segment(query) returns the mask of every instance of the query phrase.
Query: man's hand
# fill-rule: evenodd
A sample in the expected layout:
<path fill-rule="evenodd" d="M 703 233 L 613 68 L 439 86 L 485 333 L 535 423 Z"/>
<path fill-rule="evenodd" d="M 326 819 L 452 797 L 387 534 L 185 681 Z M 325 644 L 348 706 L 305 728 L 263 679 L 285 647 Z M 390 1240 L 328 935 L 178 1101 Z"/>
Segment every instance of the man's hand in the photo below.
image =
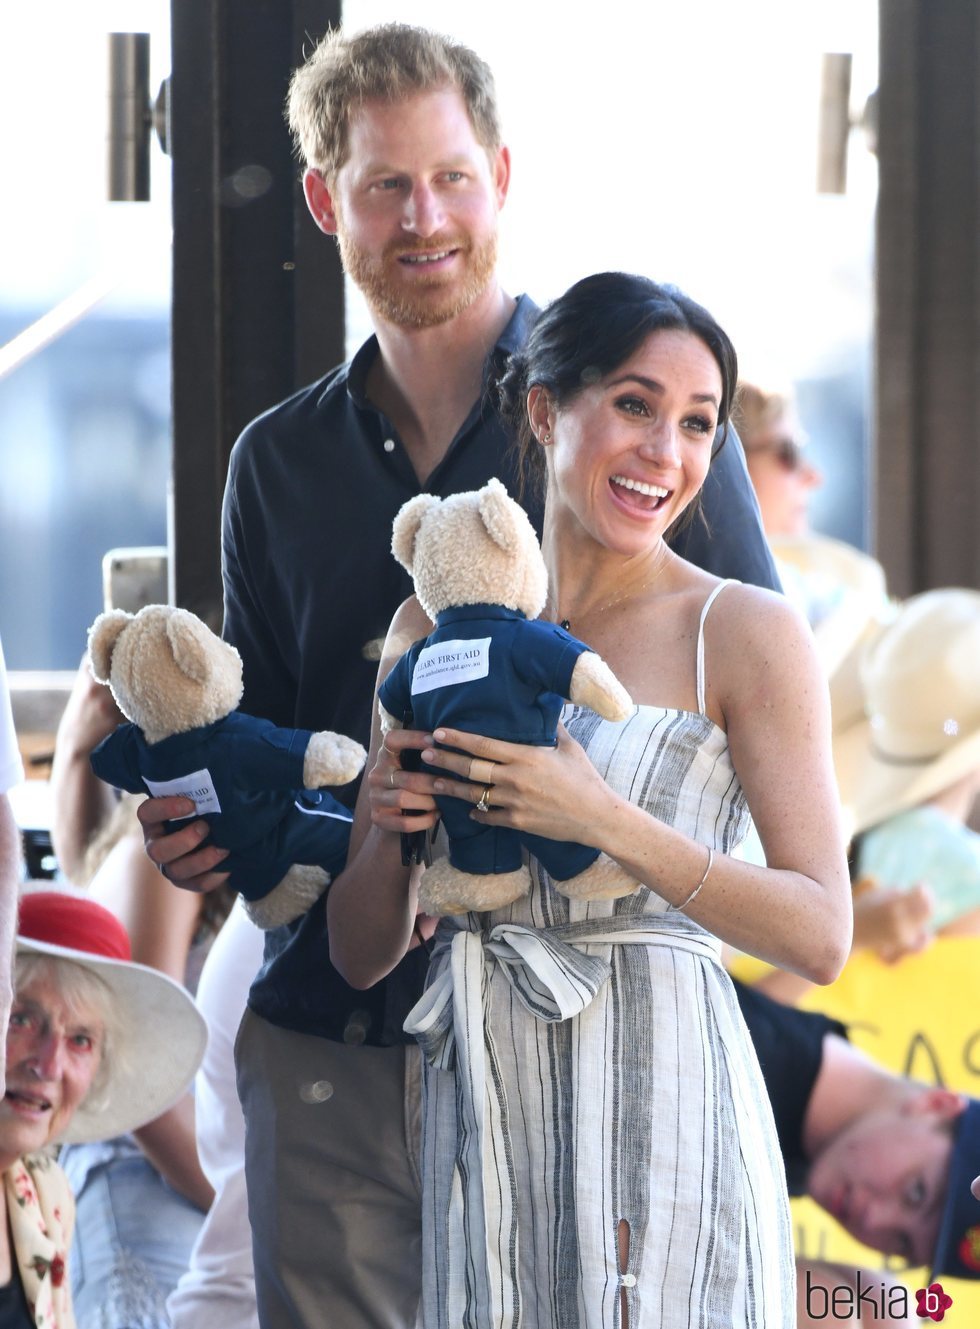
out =
<path fill-rule="evenodd" d="M 201 848 L 209 833 L 208 823 L 200 819 L 191 821 L 169 834 L 164 825 L 168 821 L 194 814 L 195 804 L 183 795 L 160 798 L 149 798 L 138 807 L 137 815 L 143 829 L 145 850 L 149 858 L 174 885 L 187 890 L 204 893 L 214 890 L 225 884 L 230 874 L 217 870 L 230 851 L 211 845 Z"/>

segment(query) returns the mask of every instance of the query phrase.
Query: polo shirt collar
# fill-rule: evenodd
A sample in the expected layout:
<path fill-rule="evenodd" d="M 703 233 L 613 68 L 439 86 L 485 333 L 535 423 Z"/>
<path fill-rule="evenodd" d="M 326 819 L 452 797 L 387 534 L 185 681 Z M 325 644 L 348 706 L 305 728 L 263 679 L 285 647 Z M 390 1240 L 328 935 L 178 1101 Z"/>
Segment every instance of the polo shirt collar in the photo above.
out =
<path fill-rule="evenodd" d="M 379 352 L 379 344 L 376 335 L 372 334 L 361 346 L 350 361 L 347 371 L 347 392 L 356 405 L 363 409 L 374 409 L 366 396 L 366 379 L 371 366 Z"/>
<path fill-rule="evenodd" d="M 217 720 L 190 730 L 185 730 L 167 736 L 152 744 L 148 743 L 140 730 L 134 726 L 144 746 L 155 753 L 180 754 L 186 746 L 193 748 L 200 744 L 209 742 L 228 715 Z"/>
<path fill-rule="evenodd" d="M 514 610 L 501 605 L 479 604 L 449 607 L 437 614 L 436 621 L 437 627 L 441 628 L 455 622 L 469 621 L 476 619 L 522 620 L 527 618 L 521 610 Z"/>

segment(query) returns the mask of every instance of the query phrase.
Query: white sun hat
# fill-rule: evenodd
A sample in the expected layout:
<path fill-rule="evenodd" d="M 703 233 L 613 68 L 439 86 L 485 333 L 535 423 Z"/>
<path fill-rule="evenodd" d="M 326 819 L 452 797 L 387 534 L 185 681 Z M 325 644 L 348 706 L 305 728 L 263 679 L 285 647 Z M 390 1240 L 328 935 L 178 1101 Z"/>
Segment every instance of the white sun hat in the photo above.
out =
<path fill-rule="evenodd" d="M 980 766 L 980 592 L 966 589 L 947 589 L 925 592 L 902 603 L 893 622 L 873 638 L 860 661 L 866 715 L 834 737 L 834 758 L 842 802 L 854 834 L 931 798 Z"/>

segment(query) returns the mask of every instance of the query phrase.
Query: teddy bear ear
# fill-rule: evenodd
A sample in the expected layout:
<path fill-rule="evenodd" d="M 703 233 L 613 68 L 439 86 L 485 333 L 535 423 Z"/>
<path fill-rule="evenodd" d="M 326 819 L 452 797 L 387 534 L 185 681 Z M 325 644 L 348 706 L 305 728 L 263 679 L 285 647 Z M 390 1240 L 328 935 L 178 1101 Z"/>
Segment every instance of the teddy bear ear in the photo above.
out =
<path fill-rule="evenodd" d="M 211 673 L 216 637 L 202 620 L 188 610 L 175 609 L 167 620 L 166 630 L 173 654 L 174 662 L 184 675 L 197 682 L 205 682 Z"/>
<path fill-rule="evenodd" d="M 111 658 L 116 643 L 123 630 L 133 621 L 134 615 L 119 609 L 115 609 L 99 615 L 90 627 L 88 635 L 89 668 L 95 681 L 103 684 L 108 683 L 111 669 Z"/>
<path fill-rule="evenodd" d="M 527 526 L 527 519 L 523 511 L 515 501 L 509 497 L 503 484 L 497 478 L 492 478 L 479 492 L 479 509 L 480 515 L 489 536 L 499 547 L 508 552 L 520 548 L 522 531 Z"/>
<path fill-rule="evenodd" d="M 441 499 L 434 495 L 422 493 L 407 501 L 397 513 L 393 523 L 391 548 L 393 556 L 409 574 L 413 575 L 415 540 L 422 522 L 428 512 L 441 504 Z"/>

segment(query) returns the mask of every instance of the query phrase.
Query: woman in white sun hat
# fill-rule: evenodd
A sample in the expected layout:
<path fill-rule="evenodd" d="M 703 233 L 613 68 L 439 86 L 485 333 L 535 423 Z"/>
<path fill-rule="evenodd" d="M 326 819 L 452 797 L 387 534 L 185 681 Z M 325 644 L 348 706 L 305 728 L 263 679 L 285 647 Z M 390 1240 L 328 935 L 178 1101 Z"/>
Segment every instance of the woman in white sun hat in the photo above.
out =
<path fill-rule="evenodd" d="M 0 1104 L 0 1198 L 5 1220 L 0 1226 L 0 1323 L 13 1329 L 74 1329 L 67 1265 L 75 1207 L 65 1176 L 54 1161 L 50 1145 L 105 1138 L 133 1128 L 158 1115 L 186 1089 L 200 1061 L 206 1037 L 204 1022 L 185 990 L 158 972 L 130 962 L 128 934 L 109 911 L 82 895 L 59 889 L 27 888 L 20 902 L 15 968 L 15 994 L 7 1042 L 7 1092 Z"/>
<path fill-rule="evenodd" d="M 937 932 L 980 933 L 980 836 L 967 825 L 980 791 L 980 591 L 942 588 L 906 600 L 894 620 L 867 647 L 861 664 L 866 716 L 834 738 L 834 754 L 842 801 L 853 832 L 859 835 L 855 848 L 857 874 L 904 890 L 925 881 L 935 899 L 931 927 Z"/>

